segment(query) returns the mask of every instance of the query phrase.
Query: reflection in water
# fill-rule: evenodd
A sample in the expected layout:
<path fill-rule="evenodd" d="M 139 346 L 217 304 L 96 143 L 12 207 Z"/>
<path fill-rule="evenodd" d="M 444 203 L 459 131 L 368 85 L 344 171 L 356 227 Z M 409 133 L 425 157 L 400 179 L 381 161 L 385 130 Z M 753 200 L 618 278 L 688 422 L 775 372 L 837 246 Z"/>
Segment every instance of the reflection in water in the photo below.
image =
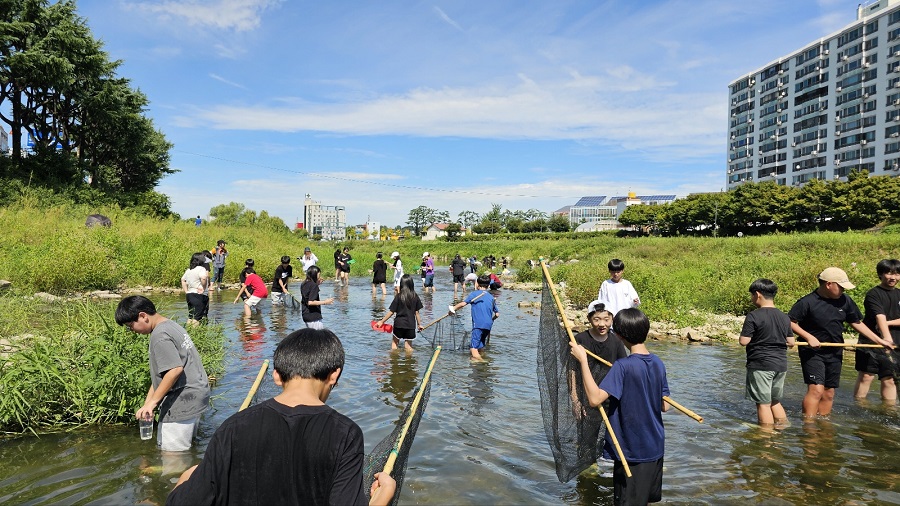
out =
<path fill-rule="evenodd" d="M 290 306 L 290 302 L 286 302 L 287 305 L 283 306 L 272 306 L 270 314 L 270 329 L 279 335 L 284 335 L 288 327 L 287 320 L 287 313 L 291 311 Z M 286 294 L 286 299 L 289 300 L 290 296 Z"/>
<path fill-rule="evenodd" d="M 253 313 L 249 316 L 242 316 L 236 319 L 236 327 L 238 331 L 244 352 L 243 359 L 258 359 L 262 357 L 264 338 L 265 333 L 267 329 L 264 325 L 262 315 L 258 313 Z"/>
<path fill-rule="evenodd" d="M 495 370 L 490 361 L 470 363 L 470 371 L 468 375 L 468 396 L 472 399 L 471 410 L 471 415 L 481 417 L 484 409 L 491 401 L 494 397 L 494 383 L 496 374 Z"/>
<path fill-rule="evenodd" d="M 386 403 L 398 407 L 402 410 L 411 398 L 411 393 L 419 383 L 418 361 L 415 353 L 399 349 L 393 351 L 386 357 L 376 359 L 373 373 L 381 386 L 381 391 L 390 394 L 394 398 L 394 403 Z"/>

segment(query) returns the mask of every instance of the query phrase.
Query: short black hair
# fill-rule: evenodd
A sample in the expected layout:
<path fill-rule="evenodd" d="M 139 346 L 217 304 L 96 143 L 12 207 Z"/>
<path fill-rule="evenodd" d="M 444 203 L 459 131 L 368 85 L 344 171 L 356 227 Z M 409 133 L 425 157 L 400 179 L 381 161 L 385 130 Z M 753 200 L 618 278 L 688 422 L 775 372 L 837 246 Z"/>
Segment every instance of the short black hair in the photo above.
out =
<path fill-rule="evenodd" d="M 650 326 L 649 320 L 643 312 L 635 308 L 629 308 L 618 311 L 614 318 L 613 325 L 614 332 L 630 344 L 640 344 L 645 342 L 649 332 Z"/>
<path fill-rule="evenodd" d="M 615 258 L 608 262 L 608 270 L 616 272 L 621 271 L 625 269 L 625 265 L 623 261 L 619 259 Z"/>
<path fill-rule="evenodd" d="M 245 265 L 247 267 L 253 267 L 255 264 L 254 260 L 252 258 L 248 258 L 247 260 L 246 258 Z"/>
<path fill-rule="evenodd" d="M 312 265 L 307 269 L 306 274 L 306 280 L 316 283 L 318 282 L 319 276 L 321 270 L 317 265 Z"/>
<path fill-rule="evenodd" d="M 274 368 L 284 382 L 297 378 L 314 378 L 322 381 L 327 380 L 329 375 L 339 368 L 344 369 L 345 353 L 339 338 L 331 331 L 327 329 L 321 329 L 303 328 L 292 333 L 283 339 L 278 345 L 274 354 Z"/>
<path fill-rule="evenodd" d="M 148 315 L 155 315 L 157 312 L 155 306 L 152 301 L 141 295 L 134 295 L 126 297 L 119 302 L 115 314 L 115 320 L 118 325 L 123 325 L 137 321 L 139 314 L 142 312 Z"/>
<path fill-rule="evenodd" d="M 383 257 L 383 253 L 381 252 L 377 252 L 376 255 L 376 259 L 382 259 Z"/>
<path fill-rule="evenodd" d="M 193 254 L 189 263 L 189 269 L 191 269 L 204 265 L 207 258 L 205 252 L 201 251 Z"/>
<path fill-rule="evenodd" d="M 775 282 L 764 278 L 760 278 L 751 283 L 749 290 L 750 293 L 759 292 L 766 300 L 773 300 L 777 293 L 778 288 Z"/>
<path fill-rule="evenodd" d="M 485 287 L 489 287 L 491 283 L 491 277 L 487 274 L 483 274 L 477 278 L 477 285 L 480 286 Z"/>
<path fill-rule="evenodd" d="M 896 274 L 900 273 L 900 260 L 894 259 L 882 259 L 876 266 L 876 270 L 879 277 L 885 274 Z"/>
<path fill-rule="evenodd" d="M 281 257 L 281 263 L 284 264 L 289 264 L 291 259 L 290 256 L 286 255 L 285 255 Z"/>

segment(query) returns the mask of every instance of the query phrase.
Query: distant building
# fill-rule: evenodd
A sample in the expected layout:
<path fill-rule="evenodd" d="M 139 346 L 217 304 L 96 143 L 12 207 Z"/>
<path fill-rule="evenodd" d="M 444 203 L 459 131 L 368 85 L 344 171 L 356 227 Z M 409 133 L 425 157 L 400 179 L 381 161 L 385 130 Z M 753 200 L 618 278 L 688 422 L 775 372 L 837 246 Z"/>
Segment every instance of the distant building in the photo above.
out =
<path fill-rule="evenodd" d="M 366 224 L 366 237 L 368 240 L 372 240 L 381 241 L 381 229 L 380 222 L 369 220 Z"/>
<path fill-rule="evenodd" d="M 588 231 L 607 230 L 621 228 L 618 218 L 627 207 L 633 205 L 659 205 L 675 201 L 676 195 L 660 195 L 638 196 L 632 191 L 626 196 L 616 196 L 607 198 L 606 196 L 589 196 L 583 197 L 575 204 L 569 207 L 569 218 L 570 224 L 577 227 L 575 231 Z"/>
<path fill-rule="evenodd" d="M 435 240 L 440 237 L 444 237 L 447 236 L 446 228 L 450 223 L 432 223 L 429 227 L 425 229 L 425 234 L 422 239 L 424 241 L 428 241 Z M 465 229 L 462 229 L 459 235 L 465 235 Z"/>
<path fill-rule="evenodd" d="M 319 202 L 312 200 L 309 194 L 305 195 L 304 214 L 304 226 L 311 236 L 318 235 L 327 240 L 346 240 L 346 214 L 344 206 L 324 206 Z"/>
<path fill-rule="evenodd" d="M 9 137 L 6 131 L 0 128 L 0 153 L 9 153 L 10 148 L 9 143 Z"/>
<path fill-rule="evenodd" d="M 567 205 L 555 211 L 553 211 L 551 215 L 554 216 L 556 215 L 569 216 L 569 212 L 572 206 L 571 205 Z"/>
<path fill-rule="evenodd" d="M 731 189 L 745 182 L 773 181 L 780 185 L 802 185 L 813 179 L 828 180 L 845 178 L 853 170 L 860 169 L 876 175 L 897 175 L 900 170 L 900 0 L 879 0 L 858 4 L 856 20 L 838 31 L 815 40 L 741 76 L 729 84 L 728 157 L 726 172 L 727 187 Z"/>

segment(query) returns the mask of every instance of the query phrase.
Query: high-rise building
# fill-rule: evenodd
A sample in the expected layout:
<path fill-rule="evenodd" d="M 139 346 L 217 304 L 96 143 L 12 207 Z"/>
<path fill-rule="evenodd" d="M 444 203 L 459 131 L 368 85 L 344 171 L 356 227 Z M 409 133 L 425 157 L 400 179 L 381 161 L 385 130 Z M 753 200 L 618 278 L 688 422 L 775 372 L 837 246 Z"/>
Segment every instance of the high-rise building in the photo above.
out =
<path fill-rule="evenodd" d="M 863 169 L 874 175 L 900 175 L 900 0 L 881 0 L 857 7 L 857 20 L 842 29 L 815 41 L 731 82 L 729 88 L 730 111 L 728 134 L 727 187 L 732 188 L 746 181 L 774 181 L 781 185 L 801 185 L 813 179 L 827 180 L 845 178 L 852 170 Z"/>
<path fill-rule="evenodd" d="M 310 195 L 306 193 L 304 208 L 304 226 L 311 236 L 317 235 L 326 240 L 346 240 L 346 218 L 344 206 L 324 206 L 319 202 L 312 200 Z"/>

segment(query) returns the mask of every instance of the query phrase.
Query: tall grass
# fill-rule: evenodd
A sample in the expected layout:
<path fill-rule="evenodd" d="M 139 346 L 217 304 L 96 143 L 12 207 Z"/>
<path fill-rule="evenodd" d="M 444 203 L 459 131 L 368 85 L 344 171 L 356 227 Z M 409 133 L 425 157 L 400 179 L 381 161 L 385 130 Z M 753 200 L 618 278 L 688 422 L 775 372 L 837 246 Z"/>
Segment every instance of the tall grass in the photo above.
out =
<path fill-rule="evenodd" d="M 19 297 L 2 297 L 0 301 L 0 316 L 16 323 L 4 323 L 3 335 L 12 349 L 0 356 L 0 384 L 4 393 L 0 396 L 0 431 L 15 433 L 26 431 L 37 432 L 66 427 L 130 421 L 133 413 L 143 402 L 150 383 L 147 361 L 148 336 L 135 334 L 115 324 L 113 317 L 115 304 L 80 301 L 48 304 Z M 222 326 L 197 326 L 188 329 L 209 374 L 221 374 L 224 355 L 223 332 Z"/>

